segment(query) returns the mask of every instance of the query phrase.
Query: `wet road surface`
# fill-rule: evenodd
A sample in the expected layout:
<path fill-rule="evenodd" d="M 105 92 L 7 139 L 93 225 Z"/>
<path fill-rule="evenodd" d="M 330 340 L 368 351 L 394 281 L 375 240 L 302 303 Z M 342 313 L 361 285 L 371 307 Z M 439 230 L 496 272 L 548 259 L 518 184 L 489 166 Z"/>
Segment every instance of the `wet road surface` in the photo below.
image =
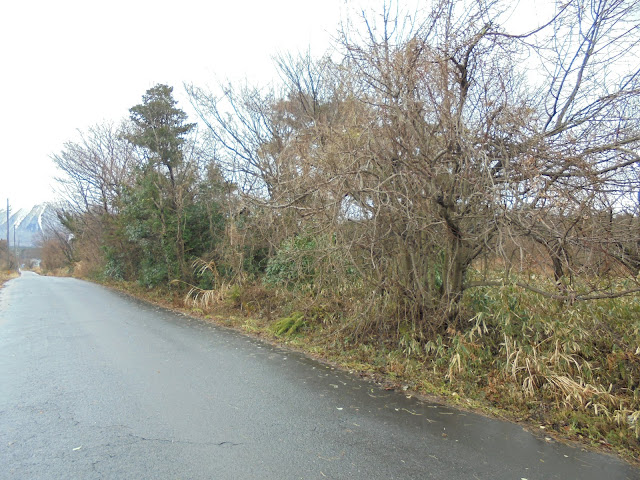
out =
<path fill-rule="evenodd" d="M 47 278 L 27 272 L 0 289 L 0 479 L 114 478 L 165 479 L 563 479 L 640 479 L 640 471 L 612 456 L 587 452 L 538 438 L 514 425 L 435 404 L 423 403 L 396 392 L 390 392 L 294 353 L 280 349 L 231 331 L 145 304 L 91 283 L 65 278 Z"/>

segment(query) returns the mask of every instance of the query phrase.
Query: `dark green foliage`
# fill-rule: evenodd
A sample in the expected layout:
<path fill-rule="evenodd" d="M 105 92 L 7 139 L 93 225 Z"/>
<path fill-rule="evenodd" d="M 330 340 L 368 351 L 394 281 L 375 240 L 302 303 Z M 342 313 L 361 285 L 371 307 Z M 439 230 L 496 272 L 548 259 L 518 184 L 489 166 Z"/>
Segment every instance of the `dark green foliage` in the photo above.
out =
<path fill-rule="evenodd" d="M 135 261 L 139 270 L 139 282 L 149 286 L 170 282 L 175 279 L 189 281 L 194 277 L 189 266 L 193 260 L 211 252 L 224 229 L 224 219 L 219 207 L 221 175 L 214 167 L 207 168 L 203 173 L 200 169 L 201 159 L 194 155 L 192 148 L 188 157 L 183 150 L 194 124 L 186 123 L 187 115 L 177 105 L 172 96 L 173 89 L 165 85 L 157 85 L 145 93 L 142 103 L 130 109 L 131 119 L 136 128 L 127 138 L 133 144 L 143 149 L 146 159 L 135 172 L 135 180 L 124 192 L 119 221 L 127 241 L 134 245 Z"/>
<path fill-rule="evenodd" d="M 306 236 L 296 236 L 296 237 L 285 240 L 274 257 L 270 258 L 267 264 L 265 275 L 265 283 L 272 285 L 282 285 L 291 288 L 295 286 L 307 285 L 313 282 L 315 273 L 314 264 L 316 260 L 314 253 L 317 247 L 316 239 Z"/>
<path fill-rule="evenodd" d="M 255 248 L 251 246 L 245 246 L 243 266 L 244 271 L 250 275 L 257 276 L 265 274 L 267 268 L 269 263 L 269 251 L 267 247 L 259 247 Z"/>
<path fill-rule="evenodd" d="M 112 247 L 105 245 L 102 248 L 105 258 L 105 265 L 103 271 L 103 275 L 107 278 L 117 280 L 125 280 L 125 272 L 123 254 Z"/>
<path fill-rule="evenodd" d="M 183 236 L 185 244 L 185 252 L 188 257 L 200 257 L 212 251 L 223 240 L 225 220 L 223 215 L 219 210 L 219 205 L 202 198 L 196 198 L 193 203 L 186 206 L 184 212 L 184 223 Z"/>
<path fill-rule="evenodd" d="M 167 279 L 169 278 L 169 267 L 172 266 L 165 263 L 155 261 L 151 258 L 147 257 L 140 263 L 139 283 L 148 287 L 155 287 L 167 283 Z"/>
<path fill-rule="evenodd" d="M 185 112 L 175 107 L 177 103 L 172 96 L 173 88 L 166 85 L 160 84 L 148 90 L 143 97 L 143 103 L 130 108 L 131 120 L 139 129 L 128 137 L 132 143 L 146 149 L 151 157 L 165 165 L 170 170 L 179 167 L 183 159 L 181 148 L 184 142 L 184 137 L 196 125 L 185 123 L 187 116 Z"/>

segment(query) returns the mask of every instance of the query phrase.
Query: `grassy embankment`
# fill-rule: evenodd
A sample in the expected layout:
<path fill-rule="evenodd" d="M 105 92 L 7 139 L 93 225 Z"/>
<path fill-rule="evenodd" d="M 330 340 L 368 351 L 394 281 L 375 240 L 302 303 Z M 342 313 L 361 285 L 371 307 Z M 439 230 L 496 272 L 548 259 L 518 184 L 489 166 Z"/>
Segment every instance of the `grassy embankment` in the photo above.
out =
<path fill-rule="evenodd" d="M 11 270 L 6 270 L 2 269 L 1 271 L 0 269 L 0 288 L 9 280 L 10 280 L 19 276 L 19 272 Z"/>
<path fill-rule="evenodd" d="M 634 296 L 588 302 L 560 303 L 514 286 L 476 289 L 465 295 L 465 306 L 469 320 L 460 330 L 451 329 L 426 341 L 418 336 L 411 326 L 399 324 L 385 334 L 358 336 L 357 320 L 337 310 L 336 305 L 296 292 L 268 289 L 262 286 L 234 286 L 200 295 L 199 301 L 185 301 L 184 292 L 167 289 L 147 289 L 136 284 L 119 282 L 108 285 L 153 302 L 303 351 L 348 370 L 384 383 L 386 387 L 407 390 L 466 408 L 524 423 L 537 432 L 616 452 L 633 461 L 640 458 L 640 299 Z M 341 306 L 356 300 L 350 295 Z"/>

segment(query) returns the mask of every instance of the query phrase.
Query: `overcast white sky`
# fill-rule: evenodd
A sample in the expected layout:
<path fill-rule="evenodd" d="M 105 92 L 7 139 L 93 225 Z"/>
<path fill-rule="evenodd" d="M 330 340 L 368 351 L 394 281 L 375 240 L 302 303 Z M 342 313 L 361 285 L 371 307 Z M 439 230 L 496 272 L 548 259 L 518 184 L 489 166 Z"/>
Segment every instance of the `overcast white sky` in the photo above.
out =
<path fill-rule="evenodd" d="M 182 85 L 185 81 L 199 86 L 216 85 L 218 80 L 247 78 L 254 82 L 265 83 L 273 77 L 272 56 L 280 52 L 311 49 L 312 53 L 320 55 L 326 50 L 345 10 L 345 0 L 186 0 L 176 1 L 154 0 L 112 0 L 108 1 L 76 0 L 3 1 L 0 7 L 0 91 L 2 95 L 2 112 L 0 119 L 0 208 L 4 207 L 8 196 L 13 210 L 53 199 L 55 168 L 49 156 L 61 151 L 65 141 L 74 139 L 77 131 L 106 120 L 120 120 L 128 115 L 128 109 L 138 103 L 146 90 L 159 82 L 172 85 L 182 108 L 188 108 Z"/>
<path fill-rule="evenodd" d="M 77 138 L 77 131 L 108 120 L 117 121 L 128 116 L 128 109 L 139 103 L 146 90 L 159 83 L 172 85 L 179 104 L 186 112 L 190 110 L 183 86 L 184 82 L 204 87 L 217 85 L 219 81 L 248 79 L 251 83 L 266 84 L 274 75 L 272 57 L 278 53 L 310 50 L 315 56 L 325 53 L 347 12 L 363 6 L 378 8 L 384 0 L 115 0 L 100 2 L 93 0 L 18 0 L 0 3 L 0 92 L 2 96 L 0 123 L 0 210 L 10 198 L 13 211 L 54 199 L 56 170 L 49 156 L 61 151 L 65 142 Z M 527 19 L 538 14 L 536 4 L 548 4 L 549 0 L 516 0 L 513 4 L 528 7 Z M 403 5 L 424 5 L 423 0 L 398 0 Z"/>

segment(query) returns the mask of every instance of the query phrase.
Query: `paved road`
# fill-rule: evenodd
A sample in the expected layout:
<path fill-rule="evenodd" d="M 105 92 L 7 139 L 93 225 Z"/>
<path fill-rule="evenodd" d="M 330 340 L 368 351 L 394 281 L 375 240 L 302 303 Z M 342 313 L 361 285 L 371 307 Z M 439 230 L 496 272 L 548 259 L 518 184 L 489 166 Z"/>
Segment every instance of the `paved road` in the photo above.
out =
<path fill-rule="evenodd" d="M 0 478 L 33 479 L 375 479 L 640 479 L 640 472 L 613 457 L 585 452 L 534 437 L 516 425 L 492 420 L 439 405 L 421 403 L 402 394 L 387 391 L 303 357 L 223 329 L 142 303 L 95 285 L 74 279 L 41 277 L 27 272 L 0 291 Z"/>

